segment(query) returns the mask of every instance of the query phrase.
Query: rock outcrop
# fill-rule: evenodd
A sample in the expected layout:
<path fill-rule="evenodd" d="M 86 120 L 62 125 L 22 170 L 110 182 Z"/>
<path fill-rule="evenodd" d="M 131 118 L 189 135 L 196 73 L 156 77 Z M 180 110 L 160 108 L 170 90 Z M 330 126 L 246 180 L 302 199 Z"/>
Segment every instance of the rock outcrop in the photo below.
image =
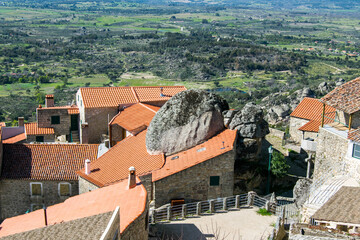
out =
<path fill-rule="evenodd" d="M 163 153 L 167 155 L 190 148 L 210 138 L 219 132 L 224 129 L 224 120 L 222 112 L 229 109 L 227 102 L 217 95 L 201 90 L 188 90 L 177 94 L 164 104 L 156 114 L 151 122 L 146 135 L 146 146 L 149 154 L 159 154 Z"/>
<path fill-rule="evenodd" d="M 265 135 L 269 133 L 268 123 L 263 119 L 263 112 L 261 108 L 253 103 L 247 103 L 241 110 L 233 114 L 232 119 L 227 119 L 227 116 L 229 116 L 229 112 L 223 112 L 226 120 L 225 124 L 229 123 L 228 124 L 228 128 L 233 129 L 237 129 L 240 137 L 245 138 L 261 138 L 265 136 Z"/>
<path fill-rule="evenodd" d="M 310 189 L 312 182 L 310 179 L 304 178 L 306 179 L 299 179 L 293 189 L 293 198 L 294 196 L 296 206 L 299 208 L 304 204 L 310 193 Z"/>

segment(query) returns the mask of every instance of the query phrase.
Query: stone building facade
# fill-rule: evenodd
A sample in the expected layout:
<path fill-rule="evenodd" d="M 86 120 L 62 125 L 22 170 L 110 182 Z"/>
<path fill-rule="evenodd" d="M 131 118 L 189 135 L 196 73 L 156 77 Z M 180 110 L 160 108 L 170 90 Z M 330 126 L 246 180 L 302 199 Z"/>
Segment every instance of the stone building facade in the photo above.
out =
<path fill-rule="evenodd" d="M 224 197 L 233 195 L 234 181 L 234 166 L 236 154 L 235 149 L 191 167 L 169 176 L 153 182 L 153 194 L 155 202 L 155 206 L 158 207 L 168 203 L 173 199 L 183 199 L 187 202 L 199 201 L 219 197 Z M 216 181 L 218 178 L 218 184 L 211 183 L 211 181 Z"/>
<path fill-rule="evenodd" d="M 79 194 L 81 194 L 95 190 L 99 188 L 99 187 L 83 178 L 79 176 Z"/>
<path fill-rule="evenodd" d="M 71 119 L 69 114 L 67 108 L 37 108 L 36 115 L 37 113 L 37 121 L 38 127 L 50 128 L 48 127 L 54 128 L 55 134 L 56 135 L 69 135 L 70 133 Z"/>
<path fill-rule="evenodd" d="M 341 123 L 344 124 L 349 125 L 350 121 L 350 114 L 347 113 L 339 110 L 337 110 L 336 113 L 336 120 Z M 353 128 L 355 129 L 360 127 L 360 111 L 358 111 L 354 113 L 353 112 L 352 117 L 351 128 Z"/>
<path fill-rule="evenodd" d="M 55 142 L 55 135 L 51 134 L 47 134 L 45 135 L 27 135 L 26 138 L 26 142 L 28 143 L 37 142 L 37 137 L 42 136 L 45 143 L 46 142 Z"/>
<path fill-rule="evenodd" d="M 64 201 L 71 196 L 78 195 L 79 193 L 79 188 L 78 181 L 41 181 L 33 180 L 11 179 L 2 179 L 0 183 L 0 215 L 1 220 L 21 214 L 23 214 L 28 211 L 30 211 L 47 206 L 53 205 Z M 42 194 L 39 196 L 31 195 L 31 183 L 41 183 L 42 187 Z M 70 195 L 66 196 L 60 196 L 59 189 L 59 184 L 61 183 L 70 184 Z"/>
<path fill-rule="evenodd" d="M 302 143 L 301 142 L 304 136 L 304 132 L 299 130 L 299 128 L 303 126 L 310 121 L 308 120 L 294 117 L 290 117 L 289 133 L 294 141 L 298 143 Z"/>
<path fill-rule="evenodd" d="M 140 239 L 138 240 L 144 239 L 148 239 L 148 230 L 149 216 L 148 211 L 149 213 L 148 206 L 148 201 L 147 201 L 145 209 L 140 216 L 130 223 L 125 230 L 122 231 L 121 235 L 121 239 L 123 240 L 127 240 Z M 121 215 L 120 217 L 120 222 L 121 220 Z"/>
<path fill-rule="evenodd" d="M 316 154 L 314 173 L 314 181 L 315 181 L 324 175 L 330 175 L 334 176 L 339 175 L 345 175 L 352 178 L 356 179 L 360 184 L 360 160 L 352 157 L 353 142 L 347 139 L 347 132 L 336 132 L 331 128 L 325 127 L 320 129 Z"/>

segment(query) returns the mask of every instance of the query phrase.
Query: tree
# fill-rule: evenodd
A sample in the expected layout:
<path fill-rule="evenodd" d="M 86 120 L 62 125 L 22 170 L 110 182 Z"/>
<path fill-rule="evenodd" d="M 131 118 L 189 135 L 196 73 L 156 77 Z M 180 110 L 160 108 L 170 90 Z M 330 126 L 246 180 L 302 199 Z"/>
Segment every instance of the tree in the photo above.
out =
<path fill-rule="evenodd" d="M 281 152 L 277 151 L 273 151 L 272 155 L 271 168 L 271 173 L 277 177 L 283 177 L 286 175 L 287 171 L 290 167 L 286 162 L 284 155 Z"/>

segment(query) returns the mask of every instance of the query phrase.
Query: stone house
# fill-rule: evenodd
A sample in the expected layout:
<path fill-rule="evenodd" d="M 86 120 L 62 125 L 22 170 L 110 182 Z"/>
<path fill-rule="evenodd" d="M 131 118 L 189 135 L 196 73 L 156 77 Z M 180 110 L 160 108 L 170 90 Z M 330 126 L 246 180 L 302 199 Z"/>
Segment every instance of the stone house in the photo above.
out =
<path fill-rule="evenodd" d="M 166 157 L 165 165 L 161 168 L 153 171 L 152 175 L 153 189 L 153 194 L 155 202 L 155 206 L 158 207 L 168 203 L 172 200 L 183 200 L 187 202 L 199 201 L 213 198 L 229 196 L 233 195 L 234 179 L 234 167 L 236 155 L 236 148 L 237 130 L 224 129 L 225 130 L 201 144 L 187 150 L 176 153 Z"/>
<path fill-rule="evenodd" d="M 0 237 L 4 239 L 96 239 L 113 240 L 148 239 L 148 207 L 147 194 L 144 187 L 136 176 L 133 174 L 129 181 L 125 180 L 109 186 L 86 193 L 68 198 L 65 202 L 47 207 L 47 210 L 40 209 L 30 213 L 10 218 L 4 220 L 0 226 Z"/>
<path fill-rule="evenodd" d="M 148 127 L 152 119 L 156 113 L 159 109 L 159 107 L 141 103 L 137 103 L 128 107 L 123 109 L 110 121 L 109 126 L 109 137 L 112 147 L 118 142 L 131 135 L 135 135 L 142 131 Z"/>
<path fill-rule="evenodd" d="M 78 176 L 74 173 L 83 167 L 85 159 L 92 161 L 97 158 L 98 149 L 98 145 L 94 144 L 90 145 L 70 144 L 3 144 L 3 155 L 0 185 L 0 218 L 3 219 L 41 208 L 61 202 L 70 197 L 79 194 Z"/>
<path fill-rule="evenodd" d="M 80 115 L 79 116 L 80 123 L 79 127 L 80 133 L 80 143 L 99 143 L 103 139 L 103 135 L 108 135 L 108 125 L 111 119 L 125 108 L 138 103 L 145 103 L 154 106 L 161 106 L 174 95 L 179 92 L 186 90 L 186 88 L 182 86 L 170 86 L 158 87 L 152 86 L 154 87 L 109 87 L 87 88 L 80 88 L 76 95 L 76 104 L 79 108 Z"/>
<path fill-rule="evenodd" d="M 151 181 L 151 172 L 162 167 L 165 161 L 164 155 L 151 155 L 147 152 L 145 143 L 146 133 L 146 129 L 138 134 L 133 136 L 129 136 L 115 145 L 108 151 L 96 160 L 90 163 L 89 172 L 84 168 L 77 172 L 79 176 L 79 188 L 80 194 L 86 192 L 120 181 L 128 177 L 129 168 L 134 166 L 137 174 L 143 183 L 148 193 L 150 201 L 151 199 L 152 188 Z"/>
<path fill-rule="evenodd" d="M 305 97 L 294 110 L 290 115 L 290 125 L 289 132 L 292 138 L 295 142 L 300 143 L 305 150 L 311 149 L 312 151 L 316 151 L 316 140 L 318 136 L 319 128 L 321 124 L 323 108 L 324 107 L 320 100 L 315 98 Z M 336 109 L 330 106 L 325 105 L 325 114 L 329 117 L 324 119 L 325 124 L 334 122 L 335 114 Z"/>
<path fill-rule="evenodd" d="M 323 226 L 328 228 L 337 229 L 341 231 L 346 232 L 350 234 L 360 234 L 360 203 L 359 199 L 360 193 L 360 187 L 342 187 L 312 216 L 311 221 L 312 225 L 318 225 Z"/>

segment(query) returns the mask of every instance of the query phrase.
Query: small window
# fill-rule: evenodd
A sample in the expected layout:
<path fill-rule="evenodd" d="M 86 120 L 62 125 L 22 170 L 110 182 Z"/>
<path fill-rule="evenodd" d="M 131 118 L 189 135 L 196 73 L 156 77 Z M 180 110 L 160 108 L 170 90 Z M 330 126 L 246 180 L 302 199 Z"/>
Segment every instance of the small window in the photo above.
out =
<path fill-rule="evenodd" d="M 42 196 L 42 183 L 30 183 L 30 192 L 31 196 Z"/>
<path fill-rule="evenodd" d="M 51 124 L 60 124 L 60 116 L 51 116 Z"/>
<path fill-rule="evenodd" d="M 31 211 L 37 211 L 35 210 L 43 209 L 44 208 L 44 204 L 31 204 Z"/>
<path fill-rule="evenodd" d="M 220 180 L 220 176 L 210 176 L 210 186 L 219 186 Z"/>
<path fill-rule="evenodd" d="M 353 157 L 359 159 L 360 159 L 360 144 L 354 143 L 353 148 L 352 158 Z"/>
<path fill-rule="evenodd" d="M 59 183 L 59 187 L 58 192 L 59 190 L 59 196 L 70 196 L 71 194 L 71 184 L 69 183 Z"/>
<path fill-rule="evenodd" d="M 44 136 L 36 136 L 36 140 L 34 141 L 39 142 L 44 142 Z"/>

